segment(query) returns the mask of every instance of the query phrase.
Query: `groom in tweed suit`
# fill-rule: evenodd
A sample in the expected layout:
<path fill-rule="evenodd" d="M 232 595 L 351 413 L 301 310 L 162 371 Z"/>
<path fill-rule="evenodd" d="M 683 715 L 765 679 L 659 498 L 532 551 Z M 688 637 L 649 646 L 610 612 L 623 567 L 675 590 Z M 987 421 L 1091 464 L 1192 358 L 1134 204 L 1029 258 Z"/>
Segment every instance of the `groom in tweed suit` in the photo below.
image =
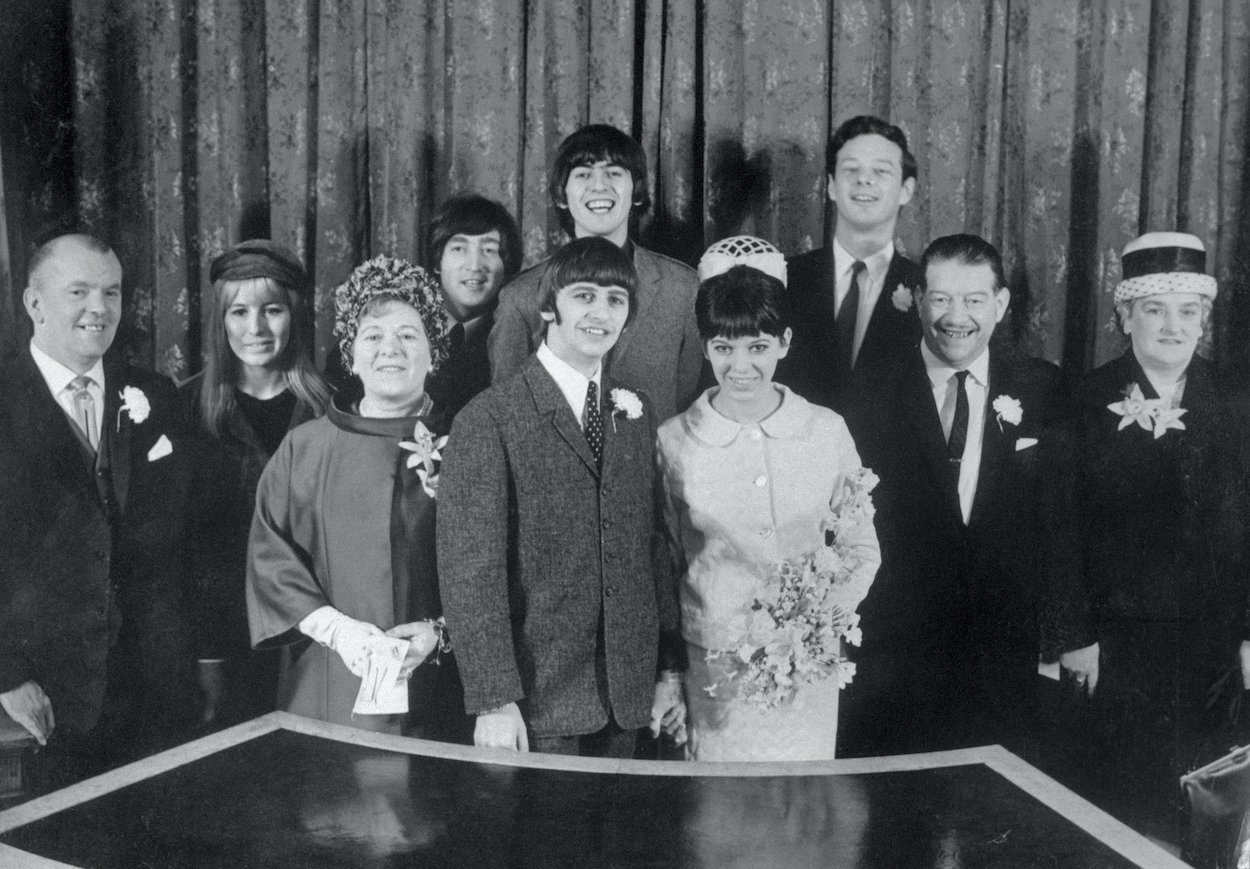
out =
<path fill-rule="evenodd" d="M 684 716 L 680 687 L 670 674 L 681 654 L 673 579 L 655 517 L 652 456 L 656 422 L 647 396 L 617 385 L 602 369 L 601 361 L 630 319 L 636 275 L 627 255 L 605 239 L 585 238 L 570 243 L 552 258 L 542 279 L 541 310 L 548 327 L 543 345 L 519 373 L 482 393 L 457 416 L 446 448 L 439 493 L 438 553 L 441 595 L 465 690 L 466 712 L 477 715 L 475 744 L 565 754 L 631 757 L 638 729 L 649 722 L 675 734 Z"/>

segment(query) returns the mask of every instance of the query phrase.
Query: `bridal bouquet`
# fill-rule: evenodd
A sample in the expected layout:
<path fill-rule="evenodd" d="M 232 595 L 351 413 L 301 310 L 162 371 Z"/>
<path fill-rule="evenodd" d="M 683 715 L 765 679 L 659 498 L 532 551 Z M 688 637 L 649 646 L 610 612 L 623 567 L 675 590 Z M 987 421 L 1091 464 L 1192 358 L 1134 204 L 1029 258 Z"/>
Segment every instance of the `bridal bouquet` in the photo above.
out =
<path fill-rule="evenodd" d="M 861 636 L 855 608 L 873 577 L 865 577 L 861 562 L 846 539 L 852 529 L 872 519 L 875 513 L 870 495 L 878 480 L 872 470 L 862 469 L 847 478 L 843 495 L 823 523 L 827 543 L 803 558 L 780 562 L 766 596 L 755 598 L 745 611 L 740 636 L 727 648 L 708 651 L 707 662 L 721 665 L 728 675 L 704 689 L 714 698 L 721 691 L 733 692 L 742 700 L 765 711 L 791 700 L 798 686 L 837 676 L 840 689 L 851 682 L 856 666 L 842 655 L 842 640 L 858 646 Z"/>

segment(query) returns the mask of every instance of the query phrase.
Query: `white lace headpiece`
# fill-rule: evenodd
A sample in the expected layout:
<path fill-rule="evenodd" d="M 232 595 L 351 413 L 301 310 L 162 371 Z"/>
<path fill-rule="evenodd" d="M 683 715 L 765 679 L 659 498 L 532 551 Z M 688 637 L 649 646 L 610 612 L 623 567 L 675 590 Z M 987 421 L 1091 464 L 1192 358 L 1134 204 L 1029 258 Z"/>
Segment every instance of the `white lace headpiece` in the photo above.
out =
<path fill-rule="evenodd" d="M 735 266 L 741 265 L 756 269 L 779 280 L 783 285 L 787 285 L 787 269 L 784 255 L 768 241 L 757 237 L 744 235 L 722 239 L 711 246 L 702 256 L 698 265 L 698 277 L 701 282 L 727 271 Z"/>

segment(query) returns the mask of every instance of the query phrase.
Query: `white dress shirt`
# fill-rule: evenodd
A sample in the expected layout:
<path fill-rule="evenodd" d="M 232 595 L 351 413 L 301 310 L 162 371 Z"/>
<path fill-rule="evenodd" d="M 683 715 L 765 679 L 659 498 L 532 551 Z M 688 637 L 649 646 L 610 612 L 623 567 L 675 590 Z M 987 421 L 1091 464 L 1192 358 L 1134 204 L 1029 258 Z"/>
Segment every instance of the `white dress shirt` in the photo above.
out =
<path fill-rule="evenodd" d="M 887 271 L 894 254 L 894 245 L 892 241 L 879 251 L 862 260 L 866 267 L 860 281 L 860 295 L 857 313 L 852 360 L 857 359 L 873 312 L 882 292 Z M 835 237 L 832 244 L 835 285 L 835 312 L 840 312 L 842 303 L 850 289 L 852 270 L 856 259 L 842 247 Z"/>
<path fill-rule="evenodd" d="M 30 350 L 35 363 L 51 393 L 70 420 L 77 422 L 74 404 L 74 391 L 69 385 L 79 375 L 39 349 L 32 340 Z M 92 368 L 82 373 L 92 379 L 93 383 L 88 390 L 95 402 L 94 431 L 87 433 L 94 443 L 100 443 L 102 420 L 105 403 L 105 377 L 102 359 L 99 359 Z"/>
<path fill-rule="evenodd" d="M 587 388 L 591 381 L 595 382 L 601 403 L 603 399 L 601 379 L 602 365 L 598 367 L 591 378 L 587 378 L 574 368 L 559 358 L 544 341 L 536 352 L 537 359 L 551 376 L 568 402 L 579 425 L 584 429 L 584 416 Z"/>
<path fill-rule="evenodd" d="M 967 367 L 969 374 L 965 381 L 969 410 L 968 427 L 962 461 L 960 465 L 958 489 L 960 508 L 964 524 L 968 524 L 978 481 L 989 387 L 989 354 L 988 348 Z M 948 440 L 950 427 L 953 421 L 958 384 L 954 377 L 957 370 L 941 360 L 922 341 L 921 352 L 930 382 L 934 401 L 943 425 L 943 434 Z"/>

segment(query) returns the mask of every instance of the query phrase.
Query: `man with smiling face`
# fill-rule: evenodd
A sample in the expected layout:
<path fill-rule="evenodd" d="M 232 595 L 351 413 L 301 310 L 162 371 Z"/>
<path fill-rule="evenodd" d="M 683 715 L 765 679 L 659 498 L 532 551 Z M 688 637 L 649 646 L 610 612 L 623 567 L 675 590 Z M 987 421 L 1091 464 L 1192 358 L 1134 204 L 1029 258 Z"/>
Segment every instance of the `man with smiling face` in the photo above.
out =
<path fill-rule="evenodd" d="M 427 247 L 428 270 L 440 277 L 446 309 L 452 320 L 449 337 L 450 354 L 429 384 L 429 392 L 449 424 L 464 405 L 491 382 L 487 338 L 493 326 L 496 302 L 501 286 L 519 270 L 522 256 L 520 236 L 514 219 L 500 203 L 475 194 L 462 194 L 449 199 L 439 209 L 430 226 Z"/>
<path fill-rule="evenodd" d="M 951 235 L 932 242 L 921 260 L 923 283 L 914 295 L 924 339 L 905 354 L 866 370 L 849 397 L 846 418 L 865 464 L 882 480 L 873 494 L 883 564 L 861 609 L 863 637 L 855 679 L 845 698 L 839 746 L 849 756 L 929 751 L 995 741 L 1025 753 L 1039 647 L 1035 601 L 1039 539 L 1037 447 L 1042 430 L 1057 412 L 1059 371 L 1051 364 L 991 346 L 990 339 L 1011 303 L 999 254 L 991 244 L 973 235 Z"/>
<path fill-rule="evenodd" d="M 646 157 L 638 143 L 615 127 L 595 123 L 577 130 L 561 143 L 551 170 L 549 193 L 563 228 L 572 238 L 602 237 L 628 253 L 639 278 L 632 327 L 618 339 L 607 363 L 613 375 L 647 393 L 661 422 L 684 409 L 696 398 L 703 358 L 693 311 L 698 282 L 693 269 L 630 241 L 631 223 L 650 206 Z M 493 383 L 518 372 L 542 343 L 545 324 L 539 311 L 539 286 L 545 263 L 518 274 L 502 291 L 488 343 Z"/>
<path fill-rule="evenodd" d="M 811 401 L 840 411 L 850 388 L 862 370 L 896 354 L 909 350 L 919 338 L 919 324 L 912 306 L 912 292 L 920 280 L 915 264 L 895 250 L 894 235 L 900 209 L 911 201 L 916 186 L 916 163 L 901 129 L 873 116 L 857 116 L 843 123 L 830 139 L 826 152 L 826 191 L 837 212 L 833 236 L 826 246 L 791 258 L 788 263 L 789 322 L 794 324 L 795 338 L 790 356 L 778 367 L 778 379 Z"/>
<path fill-rule="evenodd" d="M 685 719 L 678 670 L 683 649 L 677 627 L 675 588 L 659 519 L 652 458 L 657 423 L 649 400 L 605 371 L 603 361 L 632 319 L 638 280 L 628 257 L 613 243 L 594 237 L 577 239 L 558 251 L 543 270 L 539 311 L 546 328 L 543 343 L 521 372 L 487 389 L 465 407 L 453 426 L 446 448 L 439 490 L 438 555 L 441 599 L 464 685 L 465 711 L 476 716 L 474 740 L 478 746 L 589 756 L 633 757 L 638 729 L 650 722 L 653 732 L 679 733 Z"/>
<path fill-rule="evenodd" d="M 194 664 L 180 610 L 180 550 L 186 479 L 181 453 L 187 445 L 171 382 L 106 355 L 120 320 L 122 269 L 114 252 L 88 235 L 66 235 L 50 240 L 33 253 L 24 301 L 34 328 L 30 346 L 0 369 L 0 478 L 5 486 L 0 505 L 0 708 L 48 747 L 42 761 L 51 785 L 65 784 L 157 746 L 197 718 L 198 698 Z"/>

